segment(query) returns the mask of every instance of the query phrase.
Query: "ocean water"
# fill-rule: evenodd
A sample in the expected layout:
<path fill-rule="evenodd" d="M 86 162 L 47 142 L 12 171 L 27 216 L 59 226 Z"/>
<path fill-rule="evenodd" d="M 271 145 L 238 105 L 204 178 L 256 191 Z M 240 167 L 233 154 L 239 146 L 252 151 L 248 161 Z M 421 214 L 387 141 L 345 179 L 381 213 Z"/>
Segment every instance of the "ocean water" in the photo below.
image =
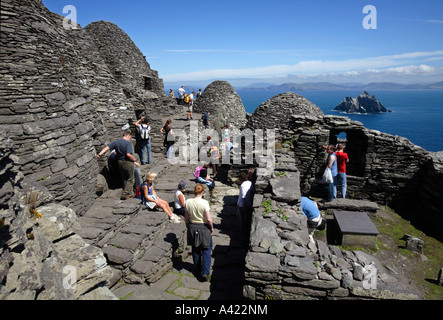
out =
<path fill-rule="evenodd" d="M 366 128 L 377 130 L 394 135 L 397 135 L 408 138 L 412 143 L 432 152 L 443 151 L 443 90 L 368 90 L 369 94 L 374 95 L 387 109 L 393 111 L 389 113 L 364 115 L 358 114 L 347 114 L 339 113 L 332 110 L 347 96 L 355 97 L 361 94 L 362 90 L 310 90 L 304 91 L 296 92 L 315 104 L 322 110 L 325 115 L 338 115 L 347 116 L 352 120 L 360 121 Z M 258 106 L 265 101 L 282 92 L 270 91 L 248 91 L 238 90 L 237 92 L 241 98 L 247 113 L 253 113 Z"/>

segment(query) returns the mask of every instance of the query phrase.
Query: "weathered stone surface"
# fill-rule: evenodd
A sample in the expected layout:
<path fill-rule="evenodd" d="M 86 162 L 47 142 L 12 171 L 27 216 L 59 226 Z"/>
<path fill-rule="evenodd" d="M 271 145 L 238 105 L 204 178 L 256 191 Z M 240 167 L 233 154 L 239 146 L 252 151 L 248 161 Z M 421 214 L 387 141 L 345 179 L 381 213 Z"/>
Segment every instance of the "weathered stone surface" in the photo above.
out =
<path fill-rule="evenodd" d="M 229 124 L 230 127 L 238 130 L 246 125 L 246 112 L 240 98 L 231 85 L 226 81 L 214 81 L 206 87 L 201 96 L 196 102 L 193 111 L 201 113 L 211 112 L 210 121 L 212 129 L 218 130 L 226 124 Z"/>
<path fill-rule="evenodd" d="M 357 211 L 372 212 L 376 212 L 380 209 L 378 204 L 370 201 L 364 200 L 348 199 L 340 198 L 336 198 L 329 202 L 319 203 L 319 209 L 324 210 L 333 209 L 341 211 Z"/>
<path fill-rule="evenodd" d="M 289 203 L 295 203 L 300 201 L 301 196 L 299 184 L 299 172 L 293 174 L 293 177 L 287 177 L 271 179 L 270 182 L 272 188 L 273 198 L 278 201 Z"/>
<path fill-rule="evenodd" d="M 251 271 L 268 272 L 273 273 L 279 271 L 280 261 L 275 255 L 264 254 L 264 253 L 249 252 L 246 257 L 246 268 Z"/>
<path fill-rule="evenodd" d="M 247 127 L 255 129 L 265 129 L 285 128 L 289 126 L 289 122 L 291 118 L 291 115 L 302 115 L 311 116 L 315 119 L 323 117 L 323 112 L 315 105 L 303 97 L 292 92 L 286 92 L 278 95 L 262 103 L 255 111 L 248 121 Z"/>

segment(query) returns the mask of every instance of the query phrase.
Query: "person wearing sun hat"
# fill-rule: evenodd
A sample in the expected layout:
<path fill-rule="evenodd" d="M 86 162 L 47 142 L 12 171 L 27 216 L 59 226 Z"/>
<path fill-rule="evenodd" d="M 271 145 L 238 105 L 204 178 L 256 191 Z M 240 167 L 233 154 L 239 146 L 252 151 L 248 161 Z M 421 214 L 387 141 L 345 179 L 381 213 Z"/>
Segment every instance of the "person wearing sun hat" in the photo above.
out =
<path fill-rule="evenodd" d="M 175 214 L 184 216 L 185 214 L 185 207 L 186 199 L 183 192 L 187 189 L 187 184 L 184 180 L 180 181 L 180 182 L 175 190 L 174 195 L 174 212 Z"/>

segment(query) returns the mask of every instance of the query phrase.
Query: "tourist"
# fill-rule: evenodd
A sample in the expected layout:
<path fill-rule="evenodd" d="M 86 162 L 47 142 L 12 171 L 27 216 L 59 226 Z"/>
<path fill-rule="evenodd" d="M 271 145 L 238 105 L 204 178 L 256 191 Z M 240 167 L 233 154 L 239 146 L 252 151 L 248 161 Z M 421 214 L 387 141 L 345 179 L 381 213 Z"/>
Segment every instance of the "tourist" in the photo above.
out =
<path fill-rule="evenodd" d="M 338 183 L 340 183 L 341 189 L 341 194 L 342 198 L 346 198 L 347 187 L 346 166 L 349 161 L 349 159 L 348 155 L 344 150 L 344 145 L 342 144 L 338 144 L 338 149 L 335 153 L 337 157 L 338 175 Z"/>
<path fill-rule="evenodd" d="M 168 119 L 170 120 L 167 120 L 163 128 L 159 129 L 164 136 L 164 145 L 166 149 L 166 155 L 168 159 L 171 159 L 173 155 L 173 145 L 175 142 L 174 136 L 174 132 L 171 125 L 172 124 L 172 120 Z"/>
<path fill-rule="evenodd" d="M 169 94 L 172 99 L 174 96 L 174 92 L 172 88 L 171 87 Z"/>
<path fill-rule="evenodd" d="M 185 191 L 187 187 L 187 183 L 186 182 L 182 180 L 180 182 L 175 190 L 174 195 L 174 213 L 180 215 L 184 216 L 185 214 L 185 206 L 186 200 L 184 195 L 184 191 Z"/>
<path fill-rule="evenodd" d="M 303 213 L 307 218 L 308 233 L 311 241 L 313 241 L 313 234 L 316 229 L 323 230 L 325 225 L 325 221 L 322 217 L 318 207 L 317 203 L 310 199 L 306 197 L 301 197 L 301 204 Z"/>
<path fill-rule="evenodd" d="M 188 110 L 187 117 L 188 121 L 190 118 L 191 120 L 193 119 L 192 115 L 193 117 L 193 108 L 194 96 L 195 92 L 193 92 L 189 95 Z"/>
<path fill-rule="evenodd" d="M 226 156 L 229 153 L 232 147 L 232 143 L 230 141 L 229 128 L 229 124 L 226 124 L 222 129 L 222 142 L 224 143 L 225 147 Z"/>
<path fill-rule="evenodd" d="M 337 157 L 335 153 L 335 147 L 332 145 L 328 145 L 326 149 L 328 156 L 326 160 L 326 166 L 331 169 L 332 176 L 333 180 L 333 182 L 329 183 L 327 187 L 328 189 L 328 203 L 337 197 L 337 176 L 338 172 L 337 163 Z"/>
<path fill-rule="evenodd" d="M 204 127 L 206 128 L 204 129 L 210 129 L 210 126 L 209 117 L 211 114 L 210 112 L 206 112 L 202 117 Z"/>
<path fill-rule="evenodd" d="M 208 164 L 205 164 L 201 170 L 200 169 L 199 175 L 196 180 L 197 183 L 204 184 L 208 186 L 210 192 L 211 200 L 213 200 L 214 196 L 214 192 L 215 184 L 214 180 L 209 177 L 208 170 Z"/>
<path fill-rule="evenodd" d="M 180 222 L 179 218 L 174 214 L 169 206 L 168 202 L 158 197 L 154 188 L 154 181 L 157 175 L 157 174 L 149 172 L 146 176 L 145 182 L 140 185 L 140 190 L 141 198 L 142 202 L 147 208 L 152 210 L 156 208 L 160 208 L 168 215 L 170 222 L 176 223 Z"/>
<path fill-rule="evenodd" d="M 141 153 L 140 157 L 141 159 L 141 164 L 144 165 L 147 163 L 150 164 L 151 162 L 151 143 L 150 134 L 151 128 L 148 124 L 148 119 L 142 116 L 135 124 L 135 125 L 138 129 L 139 133 L 140 149 Z M 147 154 L 147 161 L 146 158 L 146 152 Z"/>
<path fill-rule="evenodd" d="M 196 100 L 200 98 L 202 94 L 202 89 L 199 89 L 198 93 L 196 95 Z"/>
<path fill-rule="evenodd" d="M 187 228 L 188 242 L 192 247 L 192 253 L 195 270 L 195 275 L 204 281 L 208 281 L 210 273 L 211 261 L 212 242 L 213 224 L 210 212 L 210 206 L 207 200 L 203 200 L 204 190 L 203 185 L 197 184 L 194 189 L 195 198 L 186 200 L 185 221 Z"/>
<path fill-rule="evenodd" d="M 122 200 L 130 198 L 134 196 L 133 190 L 134 184 L 134 165 L 138 167 L 140 164 L 136 160 L 133 155 L 133 147 L 131 142 L 132 136 L 131 131 L 125 131 L 122 138 L 111 143 L 104 148 L 97 154 L 97 158 L 100 158 L 100 156 L 110 150 L 115 149 L 117 161 L 117 165 L 123 184 L 123 190 L 121 198 Z"/>
<path fill-rule="evenodd" d="M 179 104 L 181 105 L 184 105 L 184 97 L 186 92 L 185 91 L 184 86 L 182 86 L 178 89 L 177 93 L 178 93 Z"/>
<path fill-rule="evenodd" d="M 253 194 L 252 196 L 253 188 L 252 183 L 249 179 L 248 174 L 244 172 L 240 172 L 240 180 L 241 184 L 240 186 L 237 204 L 238 208 L 240 224 L 240 230 L 245 233 L 248 231 L 251 225 L 252 217 L 252 204 Z"/>
<path fill-rule="evenodd" d="M 211 136 L 207 136 L 207 145 L 206 143 L 208 157 L 210 158 L 210 165 L 212 165 L 213 173 L 213 179 L 216 179 L 217 172 L 220 156 L 220 154 L 218 148 L 217 143 L 212 140 Z"/>

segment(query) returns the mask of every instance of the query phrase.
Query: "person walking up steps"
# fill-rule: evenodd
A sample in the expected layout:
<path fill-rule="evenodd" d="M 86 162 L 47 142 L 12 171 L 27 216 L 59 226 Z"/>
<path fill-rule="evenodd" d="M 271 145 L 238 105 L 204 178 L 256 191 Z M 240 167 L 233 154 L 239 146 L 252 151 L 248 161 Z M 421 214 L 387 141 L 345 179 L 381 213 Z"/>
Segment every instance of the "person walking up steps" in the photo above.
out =
<path fill-rule="evenodd" d="M 111 143 L 104 148 L 97 154 L 97 158 L 100 158 L 106 152 L 111 150 L 115 150 L 116 154 L 118 170 L 120 174 L 121 178 L 123 182 L 123 190 L 121 198 L 122 200 L 130 198 L 134 196 L 133 190 L 134 188 L 134 166 L 141 166 L 136 160 L 133 155 L 133 147 L 131 142 L 132 136 L 130 131 L 125 131 L 122 138 Z"/>
<path fill-rule="evenodd" d="M 150 164 L 151 162 L 151 143 L 150 134 L 151 128 L 148 124 L 148 119 L 147 119 L 142 116 L 135 124 L 135 125 L 138 129 L 139 132 L 141 153 L 140 156 L 141 160 L 141 164 L 144 165 L 147 163 Z M 147 161 L 146 158 L 146 152 L 147 154 Z"/>

